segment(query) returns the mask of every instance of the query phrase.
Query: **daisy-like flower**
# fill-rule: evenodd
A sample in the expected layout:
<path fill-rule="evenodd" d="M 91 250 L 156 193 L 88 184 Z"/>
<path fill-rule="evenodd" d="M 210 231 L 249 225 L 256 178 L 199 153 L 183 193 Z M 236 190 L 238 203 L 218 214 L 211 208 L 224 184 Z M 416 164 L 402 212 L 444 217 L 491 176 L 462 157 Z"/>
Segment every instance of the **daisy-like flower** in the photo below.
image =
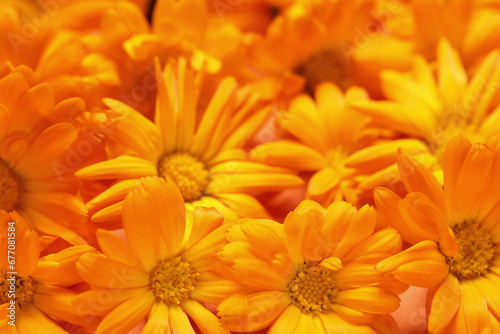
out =
<path fill-rule="evenodd" d="M 428 59 L 434 59 L 436 46 L 441 38 L 447 38 L 460 54 L 466 68 L 471 69 L 490 52 L 498 48 L 500 37 L 496 32 L 499 28 L 500 9 L 496 0 L 478 1 L 462 1 L 452 2 L 441 0 L 435 1 L 426 0 L 422 1 L 414 1 L 409 4 L 413 16 L 414 36 L 417 51 Z"/>
<path fill-rule="evenodd" d="M 500 56 L 497 51 L 490 53 L 480 66 L 474 76 L 468 78 L 457 53 L 446 40 L 442 40 L 438 47 L 437 72 L 433 71 L 434 66 L 418 56 L 414 60 L 413 71 L 406 73 L 387 71 L 382 73 L 382 84 L 387 100 L 377 101 L 352 101 L 351 107 L 372 117 L 375 123 L 396 131 L 415 141 L 419 141 L 426 146 L 420 150 L 421 144 L 415 144 L 417 148 L 409 153 L 420 154 L 419 160 L 423 161 L 442 181 L 442 166 L 443 152 L 447 142 L 453 135 L 466 134 L 471 141 L 486 141 L 500 132 L 500 109 L 495 103 L 495 96 L 498 92 L 500 76 Z M 369 176 L 361 183 L 360 188 L 371 189 L 375 186 L 384 184 L 389 179 L 397 176 L 397 167 L 393 165 L 383 172 Z M 385 159 L 384 152 L 374 147 L 373 150 L 365 152 L 374 163 Z M 395 144 L 393 150 L 398 149 Z"/>
<path fill-rule="evenodd" d="M 295 138 L 276 141 L 260 145 L 253 149 L 250 154 L 251 158 L 257 161 L 301 171 L 314 172 L 308 183 L 306 197 L 326 206 L 335 200 L 346 200 L 352 203 L 357 203 L 359 193 L 356 188 L 360 181 L 360 175 L 375 173 L 391 164 L 396 158 L 396 147 L 389 151 L 385 146 L 397 145 L 409 149 L 424 149 L 424 145 L 415 141 L 399 140 L 395 143 L 381 144 L 384 150 L 379 149 L 379 154 L 387 154 L 387 161 L 375 164 L 370 161 L 356 152 L 375 144 L 385 133 L 370 125 L 371 118 L 352 110 L 348 105 L 350 101 L 359 101 L 368 99 L 366 92 L 359 88 L 350 88 L 345 95 L 335 85 L 328 83 L 323 83 L 316 88 L 316 101 L 306 95 L 300 95 L 291 101 L 288 111 L 280 115 L 279 122 L 283 129 Z"/>
<path fill-rule="evenodd" d="M 378 211 L 391 225 L 400 231 L 402 238 L 414 246 L 394 256 L 379 262 L 377 270 L 408 284 L 430 288 L 427 298 L 429 311 L 428 328 L 431 333 L 497 333 L 500 329 L 500 307 L 497 296 L 500 292 L 499 266 L 500 224 L 500 142 L 498 138 L 490 141 L 488 145 L 479 143 L 472 145 L 465 136 L 457 136 L 450 140 L 444 153 L 444 190 L 431 172 L 408 154 L 401 153 L 397 162 L 408 193 L 404 200 L 386 188 L 377 188 L 375 197 Z"/>
<path fill-rule="evenodd" d="M 376 1 L 355 0 L 321 1 L 296 1 L 270 24 L 264 37 L 255 39 L 251 49 L 251 64 L 256 68 L 258 75 L 277 77 L 286 77 L 288 72 L 293 72 L 305 78 L 307 90 L 312 93 L 319 83 L 326 81 L 334 83 L 344 91 L 352 85 L 361 85 L 373 94 L 380 94 L 378 75 L 383 68 L 402 70 L 409 68 L 412 54 L 412 46 L 410 42 L 393 34 L 388 28 L 388 22 L 384 21 L 385 16 L 391 18 L 399 15 L 399 9 L 392 12 L 386 9 L 379 11 L 376 6 Z"/>
<path fill-rule="evenodd" d="M 52 333 L 56 334 L 69 332 L 59 326 L 55 320 L 73 323 L 89 328 L 96 328 L 96 322 L 91 320 L 79 313 L 70 301 L 78 295 L 67 288 L 82 281 L 76 270 L 75 263 L 82 254 L 92 252 L 93 248 L 86 245 L 72 246 L 55 254 L 51 254 L 40 258 L 40 243 L 36 232 L 29 229 L 23 218 L 16 212 L 8 213 L 0 209 L 0 248 L 4 255 L 0 260 L 0 332 L 5 333 L 20 334 L 43 333 Z"/>
<path fill-rule="evenodd" d="M 313 333 L 317 334 L 336 333 L 393 333 L 395 324 L 389 314 L 399 307 L 398 294 L 407 288 L 378 274 L 375 269 L 376 263 L 401 250 L 401 238 L 395 229 L 387 228 L 374 233 L 375 223 L 375 210 L 367 205 L 358 211 L 353 206 L 345 202 L 335 202 L 326 209 L 313 201 L 305 200 L 280 224 L 270 220 L 245 220 L 227 230 L 229 243 L 219 252 L 227 275 L 244 287 L 237 293 L 224 300 L 218 307 L 218 314 L 224 327 L 232 331 L 253 331 L 271 326 L 268 333 Z"/>
<path fill-rule="evenodd" d="M 26 65 L 32 68 L 38 80 L 50 83 L 53 87 L 56 103 L 71 97 L 79 96 L 85 98 L 87 105 L 101 105 L 101 101 L 94 98 L 103 91 L 110 92 L 112 87 L 116 88 L 120 83 L 113 63 L 107 58 L 93 51 L 83 37 L 83 31 L 77 31 L 76 26 L 95 31 L 95 23 L 102 15 L 102 10 L 111 3 L 116 1 L 108 0 L 106 1 L 74 1 L 64 5 L 54 2 L 16 1 L 0 6 L 0 63 L 6 61 L 15 66 Z M 70 30 L 64 26 L 64 20 L 69 19 L 74 26 L 75 30 Z M 71 15 L 72 10 L 79 12 L 80 16 Z M 78 3 L 88 6 L 84 11 Z M 29 3 L 29 11 L 24 7 Z"/>
<path fill-rule="evenodd" d="M 230 77 L 223 80 L 205 110 L 201 113 L 197 109 L 198 90 L 195 83 L 195 73 L 182 58 L 176 62 L 169 62 L 159 80 L 157 106 L 154 123 L 123 103 L 108 99 L 104 102 L 112 109 L 105 114 L 115 128 L 108 137 L 125 146 L 129 153 L 83 168 L 75 174 L 82 179 L 119 179 L 115 184 L 87 204 L 89 210 L 93 213 L 92 220 L 105 222 L 119 218 L 123 200 L 140 177 L 155 175 L 171 179 L 179 189 L 189 210 L 197 206 L 214 207 L 228 219 L 242 216 L 255 217 L 266 217 L 267 213 L 260 203 L 248 193 L 274 191 L 301 185 L 302 180 L 285 169 L 244 160 L 247 154 L 239 147 L 250 138 L 268 116 L 271 107 L 259 105 L 259 98 L 244 88 L 238 91 L 235 80 Z"/>
<path fill-rule="evenodd" d="M 57 115 L 66 115 L 82 109 L 82 101 L 77 99 L 65 100 L 54 106 L 54 97 L 50 87 L 47 83 L 37 84 L 32 71 L 24 65 L 11 70 L 0 81 L 0 210 L 11 211 L 15 210 L 26 220 L 30 228 L 47 235 L 57 235 L 73 244 L 83 243 L 82 239 L 74 230 L 76 225 L 83 224 L 87 218 L 87 212 L 84 203 L 75 195 L 78 189 L 78 181 L 71 175 L 57 175 L 55 165 L 67 163 L 67 148 L 77 139 L 78 131 L 71 123 L 57 123 Z"/>
<path fill-rule="evenodd" d="M 84 254 L 76 265 L 80 274 L 94 289 L 84 293 L 73 302 L 83 311 L 93 311 L 95 316 L 105 316 L 97 329 L 96 334 L 126 333 L 137 325 L 148 315 L 148 321 L 141 333 L 168 333 L 193 332 L 190 318 L 203 334 L 220 333 L 229 333 L 220 327 L 217 317 L 203 306 L 203 302 L 216 304 L 226 296 L 234 292 L 235 284 L 220 277 L 215 271 L 215 264 L 217 253 L 226 242 L 225 233 L 227 226 L 223 225 L 223 217 L 213 209 L 196 208 L 194 212 L 186 212 L 181 194 L 173 183 L 158 177 L 142 179 L 138 187 L 127 196 L 123 209 L 123 218 L 124 230 L 129 243 L 108 231 L 99 230 L 97 237 L 104 255 Z M 108 296 L 104 299 L 99 296 Z"/>

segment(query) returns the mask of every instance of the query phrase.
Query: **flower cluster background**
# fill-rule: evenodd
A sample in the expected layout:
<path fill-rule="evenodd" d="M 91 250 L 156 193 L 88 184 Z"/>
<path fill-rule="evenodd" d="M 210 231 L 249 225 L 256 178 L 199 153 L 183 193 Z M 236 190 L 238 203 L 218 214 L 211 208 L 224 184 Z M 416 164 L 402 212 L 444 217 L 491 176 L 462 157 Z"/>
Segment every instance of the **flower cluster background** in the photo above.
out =
<path fill-rule="evenodd" d="M 0 5 L 0 333 L 13 334 L 241 333 L 300 334 L 375 333 L 500 334 L 500 0 L 1 0 Z"/>

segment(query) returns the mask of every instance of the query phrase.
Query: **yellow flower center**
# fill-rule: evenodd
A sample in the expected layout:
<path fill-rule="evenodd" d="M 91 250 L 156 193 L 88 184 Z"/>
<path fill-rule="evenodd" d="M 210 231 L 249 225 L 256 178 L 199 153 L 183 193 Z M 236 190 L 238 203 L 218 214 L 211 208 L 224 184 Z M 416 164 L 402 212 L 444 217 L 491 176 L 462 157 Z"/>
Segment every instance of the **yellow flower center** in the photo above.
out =
<path fill-rule="evenodd" d="M 315 87 L 322 82 L 332 82 L 345 91 L 351 84 L 351 80 L 349 70 L 348 61 L 345 55 L 340 50 L 332 49 L 325 49 L 314 54 L 298 68 L 297 72 L 306 78 L 307 82 L 307 88 L 310 93 L 314 93 Z"/>
<path fill-rule="evenodd" d="M 201 198 L 209 182 L 209 173 L 205 164 L 189 153 L 177 152 L 179 153 L 166 154 L 161 157 L 158 163 L 158 169 L 159 175 L 165 178 L 169 177 L 176 185 L 186 202 L 191 202 Z"/>
<path fill-rule="evenodd" d="M 476 222 L 466 221 L 458 224 L 453 227 L 453 231 L 455 235 L 455 240 L 460 248 L 457 257 L 447 257 L 447 263 L 449 264 L 451 273 L 460 279 L 471 279 L 487 273 L 490 263 L 493 258 L 495 251 L 495 246 L 491 239 L 490 234 L 486 231 Z"/>
<path fill-rule="evenodd" d="M 445 148 L 449 140 L 456 135 L 466 135 L 472 142 L 481 141 L 485 139 L 478 135 L 477 130 L 477 126 L 469 123 L 468 114 L 465 114 L 457 112 L 447 112 L 442 117 L 441 124 L 436 127 L 431 135 L 427 140 L 427 145 L 431 153 L 437 158 L 440 163 L 442 163 Z"/>
<path fill-rule="evenodd" d="M 17 304 L 21 306 L 25 305 L 31 302 L 33 294 L 35 293 L 36 287 L 36 282 L 30 277 L 19 277 L 15 275 L 6 274 L 6 272 L 2 270 L 2 274 L 0 284 L 0 304 L 9 303 L 11 299 L 15 299 Z"/>
<path fill-rule="evenodd" d="M 22 191 L 21 183 L 17 177 L 5 163 L 0 159 L 0 209 L 4 210 L 8 212 L 13 210 L 18 202 Z"/>
<path fill-rule="evenodd" d="M 189 298 L 189 293 L 194 290 L 194 285 L 199 274 L 190 265 L 179 256 L 168 260 L 160 261 L 158 264 L 150 273 L 150 286 L 154 291 L 157 301 L 162 301 L 168 304 L 180 304 L 182 300 Z"/>
<path fill-rule="evenodd" d="M 310 315 L 316 315 L 320 313 L 325 313 L 331 309 L 337 293 L 335 283 L 334 272 L 326 268 L 315 263 L 307 263 L 303 265 L 290 282 L 286 290 L 292 300 L 293 304 L 297 306 L 303 313 Z"/>

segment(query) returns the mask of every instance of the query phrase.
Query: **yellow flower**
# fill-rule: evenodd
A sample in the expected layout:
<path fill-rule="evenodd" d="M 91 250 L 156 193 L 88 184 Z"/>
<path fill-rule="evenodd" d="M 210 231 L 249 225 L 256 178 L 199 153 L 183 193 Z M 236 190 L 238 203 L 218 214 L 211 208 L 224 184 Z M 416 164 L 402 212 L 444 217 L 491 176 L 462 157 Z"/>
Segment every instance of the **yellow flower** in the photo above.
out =
<path fill-rule="evenodd" d="M 410 4 L 413 15 L 414 35 L 417 51 L 428 59 L 435 59 L 435 51 L 440 39 L 447 38 L 457 50 L 463 60 L 465 67 L 472 70 L 485 56 L 493 50 L 497 49 L 500 38 L 496 32 L 499 27 L 498 23 L 500 12 L 497 1 L 467 1 L 424 0 L 420 1 L 414 1 Z"/>
<path fill-rule="evenodd" d="M 75 174 L 82 179 L 119 179 L 116 183 L 88 203 L 88 209 L 93 212 L 92 221 L 103 222 L 119 218 L 123 199 L 140 177 L 156 175 L 172 179 L 181 192 L 189 210 L 197 206 L 214 207 L 228 219 L 241 216 L 264 217 L 268 215 L 260 203 L 248 193 L 280 190 L 302 184 L 302 180 L 284 169 L 254 162 L 245 161 L 245 152 L 239 148 L 259 127 L 268 116 L 270 108 L 259 104 L 259 99 L 247 89 L 238 90 L 235 80 L 230 77 L 223 80 L 203 113 L 197 111 L 197 92 L 195 73 L 183 58 L 177 62 L 169 62 L 160 78 L 155 124 L 123 103 L 108 99 L 104 102 L 112 109 L 105 115 L 115 128 L 108 137 L 128 149 L 127 154 L 83 168 Z"/>
<path fill-rule="evenodd" d="M 243 220 L 229 229 L 227 237 L 230 242 L 219 252 L 225 267 L 226 275 L 243 286 L 239 292 L 222 301 L 218 308 L 218 314 L 224 327 L 232 331 L 252 331 L 270 326 L 269 334 L 281 333 L 368 333 L 393 332 L 395 324 L 389 314 L 399 307 L 398 293 L 402 293 L 406 287 L 378 274 L 375 269 L 376 263 L 401 250 L 401 240 L 396 230 L 389 228 L 374 233 L 375 223 L 375 211 L 367 205 L 358 211 L 347 202 L 335 202 L 326 209 L 313 201 L 305 200 L 280 224 L 270 220 Z"/>
<path fill-rule="evenodd" d="M 0 210 L 10 211 L 15 210 L 25 219 L 30 227 L 43 234 L 57 235 L 73 244 L 83 243 L 82 239 L 74 230 L 87 220 L 87 212 L 84 204 L 75 194 L 77 190 L 77 180 L 71 175 L 59 175 L 54 168 L 58 164 L 65 163 L 68 153 L 65 149 L 77 139 L 78 131 L 71 123 L 56 123 L 57 118 L 82 109 L 82 101 L 78 99 L 64 100 L 55 106 L 52 90 L 47 83 L 37 84 L 32 71 L 24 65 L 12 70 L 0 79 Z"/>
<path fill-rule="evenodd" d="M 403 200 L 387 189 L 377 188 L 375 197 L 378 211 L 391 225 L 399 230 L 403 239 L 414 245 L 408 249 L 379 263 L 376 269 L 408 284 L 430 288 L 427 299 L 430 311 L 428 323 L 430 333 L 496 333 L 500 328 L 500 308 L 497 297 L 500 291 L 498 252 L 500 239 L 500 169 L 500 143 L 498 138 L 490 141 L 488 145 L 479 143 L 472 145 L 465 136 L 457 136 L 450 140 L 444 152 L 444 191 L 438 181 L 427 169 L 408 154 L 400 153 L 398 164 L 408 194 Z"/>
<path fill-rule="evenodd" d="M 387 26 L 390 20 L 399 15 L 405 9 L 401 6 L 377 8 L 375 1 L 356 0 L 350 1 L 297 1 L 272 22 L 263 38 L 257 38 L 252 46 L 251 64 L 257 69 L 259 76 L 287 77 L 287 72 L 294 72 L 304 77 L 309 92 L 313 92 L 318 83 L 325 81 L 334 83 L 344 91 L 352 85 L 360 85 L 366 88 L 370 93 L 379 94 L 380 90 L 378 76 L 381 70 L 385 68 L 404 70 L 410 66 L 413 44 L 389 31 Z"/>
<path fill-rule="evenodd" d="M 439 45 L 436 74 L 433 70 L 434 66 L 419 56 L 415 58 L 412 72 L 402 73 L 386 70 L 382 75 L 382 84 L 387 100 L 377 101 L 352 101 L 351 106 L 357 110 L 373 117 L 374 122 L 380 125 L 399 132 L 415 142 L 415 147 L 409 151 L 414 154 L 418 154 L 421 161 L 434 172 L 437 178 L 442 180 L 442 160 L 444 148 L 451 137 L 458 134 L 466 134 L 471 141 L 485 141 L 500 132 L 500 109 L 494 103 L 500 77 L 499 52 L 493 52 L 482 62 L 475 75 L 469 78 L 464 69 L 457 53 L 446 40 L 442 40 Z M 385 184 L 387 180 L 398 176 L 396 166 L 392 165 L 382 172 L 367 177 L 359 186 L 364 189 L 371 189 Z M 360 152 L 360 156 L 366 153 L 365 158 L 375 162 L 387 159 L 386 152 L 375 147 L 370 151 Z M 395 140 L 391 154 L 397 150 L 399 142 Z"/>
<path fill-rule="evenodd" d="M 54 254 L 39 258 L 40 252 L 39 240 L 37 234 L 28 228 L 26 223 L 16 211 L 9 214 L 0 209 L 0 248 L 3 254 L 0 260 L 0 329 L 1 333 L 17 333 L 21 334 L 42 333 L 69 333 L 57 325 L 53 318 L 61 321 L 65 321 L 89 328 L 96 328 L 96 322 L 79 313 L 72 303 L 72 299 L 76 297 L 76 293 L 67 288 L 82 281 L 74 265 L 82 254 L 92 252 L 93 248 L 85 245 L 73 246 Z"/>
<path fill-rule="evenodd" d="M 279 120 L 282 127 L 292 138 L 263 144 L 253 149 L 250 154 L 251 158 L 257 161 L 301 171 L 314 172 L 308 183 L 306 197 L 326 206 L 336 200 L 346 200 L 352 203 L 358 202 L 358 196 L 367 196 L 358 192 L 357 187 L 360 181 L 360 175 L 375 173 L 391 164 L 396 159 L 396 149 L 389 155 L 393 160 L 374 164 L 370 159 L 360 159 L 357 152 L 375 143 L 384 133 L 370 125 L 370 118 L 347 107 L 350 101 L 368 100 L 366 92 L 359 88 L 350 88 L 345 95 L 335 85 L 328 83 L 323 83 L 316 88 L 316 102 L 310 97 L 306 95 L 301 95 L 292 100 L 288 111 L 282 114 Z M 414 143 L 406 141 L 398 141 L 398 145 L 414 149 Z"/>
<path fill-rule="evenodd" d="M 84 254 L 76 265 L 80 274 L 94 289 L 84 293 L 73 302 L 77 307 L 84 312 L 98 316 L 106 315 L 97 328 L 96 334 L 126 333 L 140 323 L 142 319 L 148 315 L 148 321 L 142 333 L 183 332 L 192 332 L 190 318 L 203 333 L 229 333 L 220 327 L 217 317 L 203 306 L 203 302 L 215 304 L 234 290 L 235 284 L 220 278 L 215 271 L 216 254 L 225 243 L 225 232 L 227 228 L 223 223 L 223 217 L 213 209 L 197 207 L 194 212 L 185 211 L 182 196 L 173 183 L 157 177 L 143 179 L 135 190 L 128 195 L 123 206 L 123 225 L 129 244 L 113 233 L 100 229 L 97 236 L 99 244 L 105 255 Z"/>

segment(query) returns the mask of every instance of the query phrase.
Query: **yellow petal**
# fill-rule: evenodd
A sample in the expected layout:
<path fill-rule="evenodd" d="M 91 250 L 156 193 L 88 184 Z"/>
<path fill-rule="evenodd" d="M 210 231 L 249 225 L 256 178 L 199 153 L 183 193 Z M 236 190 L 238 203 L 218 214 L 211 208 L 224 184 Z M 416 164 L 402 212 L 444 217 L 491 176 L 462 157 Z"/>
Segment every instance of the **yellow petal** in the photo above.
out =
<path fill-rule="evenodd" d="M 149 314 L 149 318 L 145 326 L 142 330 L 141 334 L 171 334 L 172 332 L 170 326 L 168 314 L 168 307 L 166 303 L 160 301 L 155 304 L 152 308 Z"/>
<path fill-rule="evenodd" d="M 336 297 L 336 302 L 342 305 L 359 311 L 380 314 L 385 314 L 393 312 L 399 307 L 400 300 L 397 296 L 387 292 L 386 291 L 376 287 L 363 287 L 361 288 L 357 288 L 350 290 L 339 291 Z"/>
<path fill-rule="evenodd" d="M 198 302 L 190 299 L 187 299 L 180 304 L 182 308 L 196 324 L 199 329 L 204 333 L 223 334 L 229 334 L 229 332 L 221 327 L 219 320 L 217 317 Z"/>
<path fill-rule="evenodd" d="M 235 332 L 259 330 L 266 327 L 273 323 L 275 320 L 290 303 L 290 298 L 287 293 L 276 291 L 264 291 L 248 295 L 240 294 L 236 294 L 224 300 L 218 307 L 218 315 L 221 319 L 224 328 Z"/>
<path fill-rule="evenodd" d="M 432 299 L 428 323 L 428 329 L 433 333 L 438 333 L 448 326 L 453 319 L 459 308 L 461 300 L 461 287 L 456 277 L 450 274 L 448 276 L 438 288 Z"/>
<path fill-rule="evenodd" d="M 112 261 L 100 255 L 88 253 L 81 256 L 79 261 L 76 265 L 81 277 L 92 285 L 104 288 L 130 288 L 141 287 L 149 285 L 150 278 L 149 274 L 138 269 Z"/>
<path fill-rule="evenodd" d="M 168 309 L 168 313 L 169 317 L 168 317 L 171 328 L 173 333 L 186 334 L 195 334 L 195 333 L 186 314 L 181 307 L 177 305 L 171 304 Z"/>
<path fill-rule="evenodd" d="M 99 325 L 96 331 L 96 334 L 118 334 L 127 333 L 140 323 L 143 318 L 147 315 L 156 299 L 152 291 L 148 291 L 148 292 L 130 299 L 124 302 L 110 312 L 102 321 Z"/>
<path fill-rule="evenodd" d="M 314 171 L 324 168 L 326 165 L 326 160 L 321 154 L 308 146 L 290 141 L 283 140 L 259 145 L 250 152 L 250 157 L 254 160 L 260 162 L 284 167 L 297 170 Z"/>
<path fill-rule="evenodd" d="M 105 179 L 128 178 L 138 178 L 148 176 L 157 175 L 157 170 L 155 165 L 150 161 L 137 157 L 123 155 L 117 158 L 104 161 L 81 169 L 75 173 L 76 176 L 83 179 Z"/>

